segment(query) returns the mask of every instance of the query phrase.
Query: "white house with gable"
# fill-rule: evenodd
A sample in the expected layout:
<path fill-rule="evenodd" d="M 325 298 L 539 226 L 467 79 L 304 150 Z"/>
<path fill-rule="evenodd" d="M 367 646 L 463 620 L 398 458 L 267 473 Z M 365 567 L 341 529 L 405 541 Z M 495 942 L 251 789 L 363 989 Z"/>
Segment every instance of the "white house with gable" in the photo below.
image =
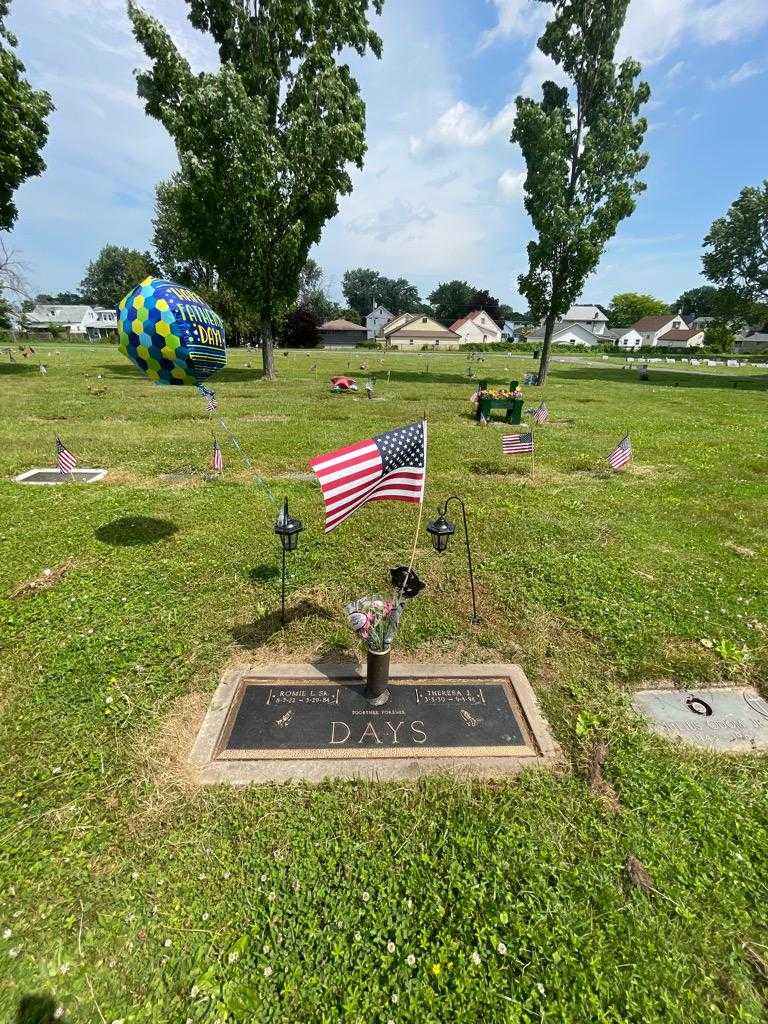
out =
<path fill-rule="evenodd" d="M 38 304 L 24 317 L 30 332 L 47 332 L 50 326 L 63 329 L 71 335 L 83 335 L 95 340 L 105 334 L 116 332 L 118 324 L 116 309 L 96 307 L 85 305 Z"/>
<path fill-rule="evenodd" d="M 484 310 L 474 310 L 464 317 L 460 318 L 450 325 L 449 330 L 454 332 L 460 336 L 461 340 L 460 344 L 478 344 L 499 342 L 503 340 L 503 331 Z"/>
<path fill-rule="evenodd" d="M 612 341 L 618 349 L 629 350 L 634 350 L 640 348 L 642 341 L 642 335 L 634 328 L 619 327 L 621 328 L 610 328 L 605 331 L 603 336 L 606 342 Z"/>
<path fill-rule="evenodd" d="M 660 339 L 670 331 L 688 330 L 688 325 L 680 314 L 663 314 L 661 315 L 652 315 L 644 317 L 632 325 L 634 330 L 640 334 L 643 346 L 657 347 Z"/>
<path fill-rule="evenodd" d="M 608 318 L 602 310 L 595 305 L 588 304 L 584 305 L 576 304 L 570 307 L 564 316 L 556 322 L 556 327 L 567 326 L 577 326 L 585 328 L 595 335 L 603 335 L 607 327 Z"/>
<path fill-rule="evenodd" d="M 379 304 L 366 316 L 367 339 L 370 340 L 380 336 L 382 331 L 385 326 L 395 319 L 394 315 L 383 305 Z"/>
<path fill-rule="evenodd" d="M 602 336 L 598 336 L 585 326 L 578 323 L 569 324 L 565 323 L 555 324 L 550 342 L 555 345 L 561 345 L 594 347 L 609 340 Z M 531 343 L 540 344 L 544 342 L 545 332 L 541 325 L 528 333 L 526 340 Z"/>

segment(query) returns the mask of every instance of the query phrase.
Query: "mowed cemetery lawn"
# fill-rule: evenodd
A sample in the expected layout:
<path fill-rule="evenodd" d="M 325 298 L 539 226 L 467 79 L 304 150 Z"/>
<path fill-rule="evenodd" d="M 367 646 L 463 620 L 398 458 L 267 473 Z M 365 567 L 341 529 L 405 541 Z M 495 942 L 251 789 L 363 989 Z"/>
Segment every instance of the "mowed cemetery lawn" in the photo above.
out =
<path fill-rule="evenodd" d="M 387 1024 L 766 1021 L 768 1003 L 768 763 L 759 756 L 728 758 L 677 749 L 645 732 L 628 704 L 632 688 L 663 679 L 688 687 L 721 681 L 754 682 L 766 694 L 768 434 L 768 374 L 759 370 L 659 371 L 644 385 L 618 364 L 556 363 L 545 389 L 526 388 L 526 406 L 547 400 L 552 421 L 539 431 L 534 479 L 527 459 L 501 456 L 501 424 L 480 428 L 472 420 L 466 357 L 298 352 L 277 355 L 278 382 L 261 382 L 259 354 L 234 351 L 216 386 L 220 410 L 270 487 L 306 525 L 290 567 L 289 624 L 280 630 L 274 508 L 217 425 L 226 465 L 222 480 L 207 480 L 212 432 L 203 400 L 192 389 L 154 387 L 111 347 L 41 344 L 47 377 L 22 362 L 0 366 L 0 762 L 0 1017 L 74 1022 L 294 1022 Z M 465 563 L 459 536 L 441 559 L 422 530 L 416 565 L 428 588 L 408 606 L 394 652 L 399 660 L 521 663 L 563 748 L 562 766 L 491 784 L 438 776 L 414 783 L 195 789 L 184 761 L 222 669 L 237 662 L 304 661 L 358 654 L 341 616 L 344 601 L 386 588 L 389 567 L 408 560 L 416 507 L 384 501 L 367 507 L 326 538 L 319 489 L 307 475 L 309 457 L 422 417 L 430 421 L 426 517 L 451 492 L 467 501 L 479 579 L 480 625 L 471 627 Z M 83 465 L 109 468 L 104 483 L 26 488 L 11 481 L 23 469 L 51 464 L 57 432 Z M 478 377 L 505 384 L 535 367 L 531 359 L 492 355 L 474 369 Z M 350 370 L 364 383 L 364 360 L 378 379 L 377 399 L 329 393 L 328 376 Z M 589 752 L 600 738 L 611 743 L 604 774 L 617 797 L 587 781 Z M 637 458 L 626 474 L 609 475 L 605 458 L 627 429 Z M 624 868 L 630 853 L 646 865 L 654 891 L 632 884 Z M 23 588 L 49 568 L 48 588 Z"/>

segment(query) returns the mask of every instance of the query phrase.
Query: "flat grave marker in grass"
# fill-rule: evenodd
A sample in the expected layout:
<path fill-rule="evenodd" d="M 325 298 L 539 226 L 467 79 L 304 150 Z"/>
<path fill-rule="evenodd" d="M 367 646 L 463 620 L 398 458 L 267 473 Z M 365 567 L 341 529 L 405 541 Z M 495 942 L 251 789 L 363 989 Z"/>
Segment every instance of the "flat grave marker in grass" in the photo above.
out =
<path fill-rule="evenodd" d="M 13 479 L 17 483 L 36 485 L 57 485 L 69 483 L 93 483 L 102 480 L 107 474 L 107 470 L 102 468 L 74 468 L 71 473 L 64 475 L 56 468 L 33 468 L 18 475 Z"/>
<path fill-rule="evenodd" d="M 391 667 L 389 701 L 374 708 L 363 696 L 364 680 L 354 667 L 343 665 L 321 670 L 313 665 L 281 665 L 245 668 L 228 673 L 214 697 L 190 758 L 200 782 L 315 781 L 330 777 L 410 778 L 431 770 L 456 770 L 487 776 L 504 775 L 529 765 L 547 763 L 558 753 L 523 671 L 516 665 L 395 665 Z"/>
<path fill-rule="evenodd" d="M 697 690 L 692 692 L 666 689 L 636 691 L 633 700 L 634 708 L 647 720 L 653 731 L 666 738 L 681 741 L 716 751 L 738 753 L 757 751 L 768 751 L 768 704 L 753 687 L 734 687 Z"/>

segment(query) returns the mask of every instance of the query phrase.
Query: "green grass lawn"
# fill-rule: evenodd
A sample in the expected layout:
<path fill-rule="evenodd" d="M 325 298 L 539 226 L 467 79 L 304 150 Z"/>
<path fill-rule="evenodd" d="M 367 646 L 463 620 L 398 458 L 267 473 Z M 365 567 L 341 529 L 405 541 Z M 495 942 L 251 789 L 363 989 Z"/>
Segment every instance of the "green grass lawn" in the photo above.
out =
<path fill-rule="evenodd" d="M 768 960 L 768 771 L 765 757 L 726 758 L 675 749 L 645 732 L 631 712 L 628 694 L 643 681 L 670 680 L 683 686 L 733 679 L 763 685 L 768 661 L 766 371 L 652 369 L 649 384 L 614 363 L 556 363 L 546 388 L 527 390 L 527 404 L 546 398 L 553 418 L 539 433 L 534 480 L 527 460 L 500 456 L 501 425 L 480 428 L 471 420 L 465 357 L 296 352 L 277 356 L 279 382 L 261 381 L 258 354 L 234 352 L 216 387 L 222 413 L 277 499 L 285 495 L 306 528 L 291 566 L 290 623 L 281 631 L 274 511 L 263 489 L 217 427 L 227 465 L 221 481 L 206 480 L 212 432 L 202 399 L 192 389 L 154 387 L 112 348 L 41 344 L 47 378 L 25 363 L 0 365 L 0 755 L 0 1019 L 42 1022 L 59 1006 L 68 1024 L 242 1022 L 386 1024 L 766 1021 L 768 994 L 759 959 Z M 386 586 L 388 567 L 408 558 L 417 512 L 412 506 L 378 502 L 325 538 L 320 490 L 306 475 L 310 456 L 420 418 L 429 418 L 428 514 L 451 492 L 467 501 L 478 569 L 481 624 L 472 628 L 461 545 L 439 560 L 422 530 L 416 565 L 428 588 L 408 609 L 398 640 L 398 658 L 435 661 L 517 661 L 523 666 L 564 749 L 563 766 L 491 785 L 438 776 L 417 784 L 193 789 L 183 767 L 196 725 L 224 666 L 247 661 L 303 660 L 356 654 L 340 612 L 344 601 Z M 57 431 L 83 465 L 106 466 L 110 476 L 94 486 L 21 487 L 11 477 L 30 466 L 50 464 Z M 378 379 L 377 401 L 328 392 L 328 375 L 358 369 L 365 360 Z M 618 810 L 590 789 L 584 769 L 596 739 L 611 742 L 605 772 L 619 799 Z M 531 359 L 498 355 L 475 368 L 476 376 L 503 383 L 535 367 Z M 626 429 L 637 453 L 632 472 L 609 475 L 605 457 Z M 623 865 L 631 853 L 647 867 L 657 892 L 648 893 L 628 882 Z M 61 565 L 69 569 L 48 589 L 12 597 L 19 585 Z"/>

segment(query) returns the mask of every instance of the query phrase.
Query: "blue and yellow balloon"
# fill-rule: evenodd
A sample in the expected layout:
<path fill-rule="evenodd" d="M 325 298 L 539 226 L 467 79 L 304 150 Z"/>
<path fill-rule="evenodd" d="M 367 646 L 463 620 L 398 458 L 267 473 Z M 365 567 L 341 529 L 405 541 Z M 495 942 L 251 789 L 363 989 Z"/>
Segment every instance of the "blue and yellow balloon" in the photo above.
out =
<path fill-rule="evenodd" d="M 225 329 L 221 318 L 197 295 L 188 288 L 170 281 L 148 277 L 123 299 L 118 307 L 119 348 L 150 380 L 165 384 L 201 386 L 208 378 L 226 365 Z"/>

